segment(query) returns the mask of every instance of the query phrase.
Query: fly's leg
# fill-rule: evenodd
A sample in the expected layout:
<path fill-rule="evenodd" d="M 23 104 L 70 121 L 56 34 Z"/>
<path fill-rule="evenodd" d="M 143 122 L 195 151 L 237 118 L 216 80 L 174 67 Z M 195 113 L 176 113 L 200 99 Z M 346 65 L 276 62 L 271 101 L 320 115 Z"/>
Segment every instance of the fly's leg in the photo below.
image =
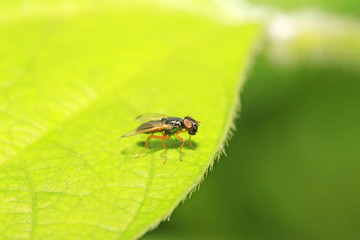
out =
<path fill-rule="evenodd" d="M 169 135 L 165 135 L 164 132 L 162 137 L 160 136 L 156 136 L 152 134 L 148 137 L 146 141 L 145 146 L 141 153 L 134 157 L 136 158 L 140 157 L 140 155 L 144 152 L 148 145 L 149 140 L 152 138 L 160 139 L 160 140 L 162 144 L 165 149 L 165 158 L 164 165 L 166 162 L 166 158 L 167 148 L 164 143 L 163 141 L 164 139 L 168 139 L 169 137 Z"/>
<path fill-rule="evenodd" d="M 192 144 L 191 141 L 191 134 L 189 138 L 189 143 L 192 149 L 195 150 L 195 149 Z"/>
<path fill-rule="evenodd" d="M 185 140 L 178 135 L 178 133 L 182 132 L 180 131 L 179 131 L 175 133 L 175 136 L 180 140 L 183 142 L 180 148 L 180 161 L 182 161 L 181 154 L 181 150 L 183 147 L 185 143 Z"/>
<path fill-rule="evenodd" d="M 192 144 L 191 139 L 192 134 L 191 136 L 190 134 L 189 139 L 189 143 L 190 147 L 194 150 L 196 150 Z M 176 132 L 179 133 L 184 133 L 188 131 L 184 130 L 182 131 Z"/>
<path fill-rule="evenodd" d="M 145 146 L 141 152 L 134 157 L 135 158 L 136 158 L 140 157 L 143 152 L 144 152 L 148 145 L 149 140 L 152 138 L 157 137 L 152 134 L 147 138 L 145 145 Z"/>
<path fill-rule="evenodd" d="M 162 144 L 165 149 L 165 159 L 163 163 L 164 165 L 166 163 L 167 157 L 167 148 L 164 143 L 163 140 L 166 139 L 167 139 L 171 136 L 169 135 L 165 135 L 167 134 L 163 133 L 163 137 L 158 137 L 160 140 Z"/>

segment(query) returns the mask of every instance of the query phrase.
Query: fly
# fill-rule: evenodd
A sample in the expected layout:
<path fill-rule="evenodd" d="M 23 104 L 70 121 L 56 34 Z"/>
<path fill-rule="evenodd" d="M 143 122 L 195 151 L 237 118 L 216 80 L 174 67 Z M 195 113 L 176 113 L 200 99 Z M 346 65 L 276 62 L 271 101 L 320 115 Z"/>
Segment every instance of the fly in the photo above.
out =
<path fill-rule="evenodd" d="M 184 118 L 174 117 L 169 117 L 165 115 L 161 114 L 153 113 L 148 114 L 143 114 L 137 117 L 135 121 L 145 122 L 134 130 L 129 132 L 121 137 L 128 137 L 143 133 L 150 134 L 146 141 L 144 149 L 135 157 L 140 157 L 148 146 L 148 143 L 151 138 L 161 139 L 160 140 L 162 144 L 165 149 L 165 158 L 164 165 L 166 161 L 167 148 L 163 141 L 171 136 L 175 135 L 175 137 L 182 141 L 182 145 L 180 147 L 180 161 L 182 161 L 181 154 L 181 150 L 185 144 L 185 140 L 177 134 L 188 132 L 189 136 L 189 143 L 191 148 L 195 150 L 191 142 L 191 136 L 197 133 L 200 122 L 188 116 Z M 153 134 L 159 132 L 164 136 L 157 136 Z"/>

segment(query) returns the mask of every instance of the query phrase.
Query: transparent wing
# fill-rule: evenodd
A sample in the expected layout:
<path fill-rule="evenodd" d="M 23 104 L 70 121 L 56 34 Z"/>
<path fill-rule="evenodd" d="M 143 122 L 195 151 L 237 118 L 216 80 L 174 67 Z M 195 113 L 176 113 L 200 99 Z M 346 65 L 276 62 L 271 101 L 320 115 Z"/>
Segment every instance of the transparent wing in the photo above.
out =
<path fill-rule="evenodd" d="M 143 132 L 135 130 L 132 130 L 128 132 L 121 137 L 128 137 L 133 136 L 138 134 L 143 133 Z"/>
<path fill-rule="evenodd" d="M 142 121 L 158 120 L 162 118 L 166 118 L 167 116 L 167 115 L 156 113 L 146 113 L 148 114 L 143 114 L 138 116 L 135 120 L 135 121 L 144 122 Z"/>
<path fill-rule="evenodd" d="M 150 133 L 161 132 L 166 130 L 171 129 L 172 126 L 167 124 L 164 124 L 160 121 L 150 121 L 142 124 L 135 130 L 133 130 L 123 135 L 122 137 L 128 137 L 136 135 L 142 133 Z"/>

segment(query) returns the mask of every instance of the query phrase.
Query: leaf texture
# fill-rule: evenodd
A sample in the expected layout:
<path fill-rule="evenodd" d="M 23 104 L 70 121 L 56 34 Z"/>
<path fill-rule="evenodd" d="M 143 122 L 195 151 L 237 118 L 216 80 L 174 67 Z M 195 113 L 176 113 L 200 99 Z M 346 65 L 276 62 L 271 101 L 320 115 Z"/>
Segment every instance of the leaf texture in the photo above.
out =
<path fill-rule="evenodd" d="M 139 237 L 166 217 L 203 177 L 225 139 L 234 115 L 239 87 L 244 79 L 239 79 L 246 67 L 260 28 L 254 24 L 230 24 L 184 11 L 179 11 L 155 4 L 142 3 L 92 9 L 85 11 L 65 11 L 54 14 L 19 14 L 7 19 L 0 30 L 0 143 L 0 239 L 133 239 Z M 147 136 L 141 135 L 128 138 L 120 138 L 124 133 L 137 127 L 135 117 L 146 112 L 157 112 L 182 117 L 189 115 L 202 122 L 197 135 L 192 139 L 197 150 L 193 151 L 187 143 L 183 150 L 183 162 L 179 161 L 179 142 L 174 139 L 164 141 L 168 148 L 167 163 L 163 166 L 164 150 L 160 142 L 153 140 L 141 158 L 133 158 L 143 147 Z"/>

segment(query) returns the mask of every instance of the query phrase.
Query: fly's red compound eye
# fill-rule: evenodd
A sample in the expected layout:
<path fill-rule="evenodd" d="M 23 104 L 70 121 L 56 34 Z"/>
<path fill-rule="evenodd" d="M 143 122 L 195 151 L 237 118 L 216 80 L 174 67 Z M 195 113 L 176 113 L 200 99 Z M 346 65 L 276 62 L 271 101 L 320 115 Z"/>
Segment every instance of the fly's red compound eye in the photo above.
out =
<path fill-rule="evenodd" d="M 184 119 L 183 123 L 184 123 L 185 128 L 188 130 L 192 130 L 193 128 L 193 123 L 189 120 L 188 119 Z"/>

